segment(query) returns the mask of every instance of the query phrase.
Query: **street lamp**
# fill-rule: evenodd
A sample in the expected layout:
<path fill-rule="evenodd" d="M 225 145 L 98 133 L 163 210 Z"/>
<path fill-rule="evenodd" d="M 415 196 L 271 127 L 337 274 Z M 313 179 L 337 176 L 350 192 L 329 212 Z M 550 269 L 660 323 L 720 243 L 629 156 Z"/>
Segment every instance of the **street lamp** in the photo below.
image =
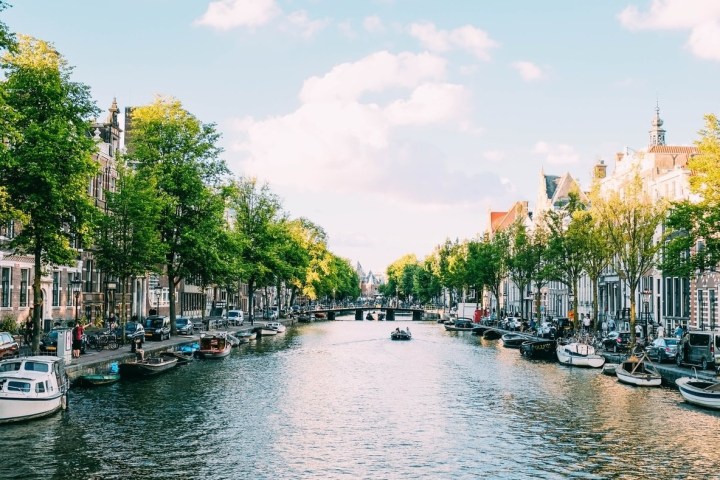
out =
<path fill-rule="evenodd" d="M 75 305 L 75 322 L 77 323 L 79 317 L 78 315 L 79 299 L 81 292 L 81 286 L 82 282 L 78 274 L 76 273 L 75 277 L 71 282 L 73 290 Z"/>
<path fill-rule="evenodd" d="M 116 282 L 106 282 L 106 289 L 108 293 L 109 307 L 111 313 L 108 314 L 108 320 L 112 316 L 114 319 L 115 307 L 115 301 L 114 293 L 117 287 Z"/>
<path fill-rule="evenodd" d="M 644 337 L 647 338 L 648 328 L 649 306 L 652 294 L 652 290 L 646 289 L 641 292 L 643 299 L 643 311 L 644 311 L 643 315 L 644 319 L 643 323 Z"/>
<path fill-rule="evenodd" d="M 161 293 L 162 288 L 159 284 L 154 287 L 154 288 L 156 300 L 156 315 L 159 315 L 159 304 Z"/>

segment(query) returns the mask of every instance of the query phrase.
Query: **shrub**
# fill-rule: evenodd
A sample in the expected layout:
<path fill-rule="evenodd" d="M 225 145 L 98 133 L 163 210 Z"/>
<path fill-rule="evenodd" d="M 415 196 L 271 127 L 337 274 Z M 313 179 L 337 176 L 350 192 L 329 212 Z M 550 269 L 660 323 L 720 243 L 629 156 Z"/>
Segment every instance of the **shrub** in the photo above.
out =
<path fill-rule="evenodd" d="M 4 331 L 14 335 L 18 334 L 19 330 L 19 326 L 17 322 L 17 317 L 14 315 L 5 315 L 0 322 L 0 331 Z"/>

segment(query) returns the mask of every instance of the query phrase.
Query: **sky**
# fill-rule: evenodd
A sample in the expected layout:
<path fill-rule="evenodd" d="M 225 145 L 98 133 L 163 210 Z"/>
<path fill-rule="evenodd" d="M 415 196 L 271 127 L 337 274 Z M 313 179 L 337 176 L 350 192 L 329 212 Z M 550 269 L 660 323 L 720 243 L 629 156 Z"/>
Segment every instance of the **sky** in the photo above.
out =
<path fill-rule="evenodd" d="M 651 121 L 658 105 L 669 145 L 692 145 L 703 126 L 703 116 L 720 110 L 720 0 L 449 0 L 128 0 L 106 3 L 89 0 L 9 0 L 10 6 L 0 17 L 12 31 L 50 41 L 74 68 L 73 79 L 89 86 L 104 118 L 114 97 L 121 108 L 151 103 L 156 95 L 173 96 L 204 123 L 215 123 L 222 136 L 223 157 L 235 176 L 252 176 L 269 185 L 291 218 L 304 217 L 326 229 L 330 251 L 375 272 L 384 272 L 387 265 L 409 253 L 422 260 L 447 239 L 472 239 L 486 230 L 490 211 L 506 211 L 518 200 L 535 204 L 541 173 L 559 175 L 568 172 L 587 187 L 593 165 L 602 159 L 612 168 L 616 151 L 647 148 Z"/>

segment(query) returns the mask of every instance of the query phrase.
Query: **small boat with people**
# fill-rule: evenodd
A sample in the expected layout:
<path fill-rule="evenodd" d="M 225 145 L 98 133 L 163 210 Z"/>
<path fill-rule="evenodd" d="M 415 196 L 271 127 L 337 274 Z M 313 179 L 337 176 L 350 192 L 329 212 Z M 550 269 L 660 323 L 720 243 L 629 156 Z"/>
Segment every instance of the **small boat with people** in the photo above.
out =
<path fill-rule="evenodd" d="M 520 354 L 525 357 L 531 359 L 557 360 L 556 349 L 556 341 L 551 339 L 541 339 L 537 338 L 535 339 L 529 339 L 523 342 L 520 347 Z"/>
<path fill-rule="evenodd" d="M 178 362 L 177 358 L 170 358 L 161 356 L 159 357 L 153 357 L 145 359 L 134 360 L 119 364 L 119 373 L 122 378 L 128 378 L 147 377 L 154 376 L 167 371 L 177 366 Z"/>
<path fill-rule="evenodd" d="M 404 329 L 406 330 L 399 329 L 401 328 L 396 328 L 395 330 L 391 332 L 391 340 L 411 340 L 412 337 L 409 328 Z"/>
<path fill-rule="evenodd" d="M 90 387 L 108 385 L 116 382 L 120 380 L 119 366 L 117 362 L 113 362 L 110 367 L 106 372 L 85 374 L 78 377 L 75 383 L 79 386 Z"/>
<path fill-rule="evenodd" d="M 30 357 L 8 359 L 0 361 L 0 423 L 7 423 L 27 420 L 49 415 L 67 407 L 67 395 L 70 385 L 65 369 L 64 359 L 56 356 L 28 356 Z"/>
<path fill-rule="evenodd" d="M 660 386 L 662 382 L 662 378 L 660 374 L 648 359 L 645 352 L 640 359 L 634 355 L 621 363 L 616 368 L 616 376 L 620 382 L 637 386 Z"/>
<path fill-rule="evenodd" d="M 573 366 L 596 368 L 600 368 L 604 365 L 605 361 L 604 357 L 596 353 L 595 348 L 591 345 L 578 342 L 572 342 L 565 344 L 559 344 L 556 349 L 558 360 L 561 364 Z"/>
<path fill-rule="evenodd" d="M 720 409 L 720 382 L 689 377 L 680 377 L 675 382 L 682 396 L 688 403 L 712 409 Z"/>
<path fill-rule="evenodd" d="M 227 338 L 227 332 L 215 332 L 213 333 L 203 334 L 200 339 L 200 347 L 198 350 L 198 356 L 205 359 L 219 359 L 227 357 L 231 351 L 231 345 Z"/>

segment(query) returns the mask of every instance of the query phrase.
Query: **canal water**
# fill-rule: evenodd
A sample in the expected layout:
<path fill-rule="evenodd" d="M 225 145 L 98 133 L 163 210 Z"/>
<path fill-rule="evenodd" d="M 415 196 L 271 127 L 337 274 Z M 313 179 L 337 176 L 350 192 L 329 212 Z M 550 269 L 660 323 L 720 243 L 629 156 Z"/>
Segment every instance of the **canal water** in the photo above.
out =
<path fill-rule="evenodd" d="M 222 361 L 198 361 L 154 378 L 91 389 L 72 389 L 68 411 L 28 423 L 0 427 L 0 478 L 44 479 L 179 478 L 252 479 L 354 479 L 575 478 L 591 479 L 622 478 L 719 478 L 720 415 L 688 405 L 674 388 L 644 389 L 625 386 L 599 372 L 521 358 L 517 350 L 503 348 L 500 341 L 486 341 L 466 333 L 447 332 L 437 323 L 404 321 L 380 322 L 346 320 L 293 326 L 284 334 L 241 347 Z M 396 327 L 410 327 L 414 338 L 408 342 L 391 342 L 389 332 Z"/>

